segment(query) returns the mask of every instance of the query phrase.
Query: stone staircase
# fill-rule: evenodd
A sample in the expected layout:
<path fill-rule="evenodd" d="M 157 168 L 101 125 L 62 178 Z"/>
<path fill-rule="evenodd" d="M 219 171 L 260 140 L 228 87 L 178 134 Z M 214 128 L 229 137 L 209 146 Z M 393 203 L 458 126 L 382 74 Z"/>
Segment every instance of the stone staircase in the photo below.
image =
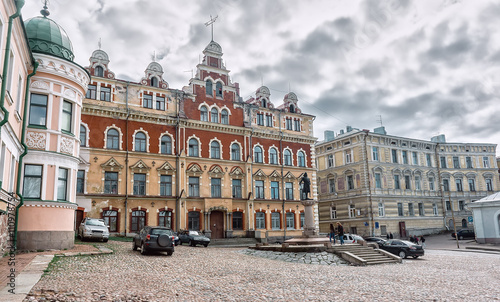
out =
<path fill-rule="evenodd" d="M 260 242 L 258 241 L 254 238 L 225 238 L 221 239 L 211 239 L 209 246 L 226 247 L 242 247 L 255 246 L 255 245 Z"/>
<path fill-rule="evenodd" d="M 328 248 L 328 251 L 334 253 L 338 255 L 344 259 L 354 264 L 363 266 L 370 265 L 382 264 L 391 263 L 401 263 L 402 259 L 399 257 L 383 250 L 378 249 L 371 246 L 365 246 L 358 244 L 347 244 L 343 245 L 335 245 Z"/>

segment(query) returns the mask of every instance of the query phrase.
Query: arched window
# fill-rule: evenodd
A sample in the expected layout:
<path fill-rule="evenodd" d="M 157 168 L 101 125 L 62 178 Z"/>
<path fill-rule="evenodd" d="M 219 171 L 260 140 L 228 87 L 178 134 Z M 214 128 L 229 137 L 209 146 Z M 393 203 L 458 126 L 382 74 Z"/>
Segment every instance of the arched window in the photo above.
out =
<path fill-rule="evenodd" d="M 97 66 L 94 71 L 94 75 L 98 77 L 104 77 L 104 72 L 103 67 L 99 66 Z"/>
<path fill-rule="evenodd" d="M 240 152 L 240 147 L 237 143 L 233 143 L 231 146 L 231 160 L 235 160 L 239 161 L 241 159 Z"/>
<path fill-rule="evenodd" d="M 289 108 L 289 112 L 291 113 L 295 113 L 295 106 L 291 104 Z"/>
<path fill-rule="evenodd" d="M 85 126 L 81 125 L 80 128 L 80 137 L 81 147 L 86 147 L 87 133 Z"/>
<path fill-rule="evenodd" d="M 142 132 L 137 132 L 135 136 L 135 151 L 142 152 L 146 152 L 146 135 Z"/>
<path fill-rule="evenodd" d="M 118 223 L 117 225 L 118 217 L 118 212 L 115 210 L 103 210 L 102 215 L 105 225 L 109 226 L 109 231 L 112 232 L 117 232 L 118 228 Z"/>
<path fill-rule="evenodd" d="M 269 164 L 278 164 L 277 150 L 275 148 L 271 148 L 269 152 Z"/>
<path fill-rule="evenodd" d="M 107 133 L 107 141 L 106 148 L 109 149 L 113 149 L 118 150 L 119 148 L 119 132 L 115 129 L 109 129 Z"/>
<path fill-rule="evenodd" d="M 224 124 L 229 124 L 229 123 L 228 119 L 229 121 L 228 111 L 225 109 L 224 108 L 221 112 L 221 123 Z"/>
<path fill-rule="evenodd" d="M 292 158 L 291 151 L 287 149 L 287 150 L 284 151 L 284 165 L 291 166 L 292 164 Z"/>
<path fill-rule="evenodd" d="M 157 78 L 156 77 L 152 77 L 151 80 L 151 86 L 154 87 L 158 87 L 158 83 L 159 83 Z"/>
<path fill-rule="evenodd" d="M 218 142 L 216 141 L 212 141 L 211 144 L 210 149 L 211 147 L 211 158 L 215 159 L 219 159 L 220 157 L 220 146 Z"/>
<path fill-rule="evenodd" d="M 218 112 L 216 108 L 212 108 L 211 111 L 211 122 L 217 123 L 219 122 L 218 117 Z"/>
<path fill-rule="evenodd" d="M 301 167 L 305 167 L 305 156 L 304 152 L 300 151 L 298 153 L 298 166 Z"/>
<path fill-rule="evenodd" d="M 254 155 L 256 164 L 257 163 L 261 163 L 263 162 L 263 158 L 262 149 L 260 146 L 256 146 L 254 149 Z"/>
<path fill-rule="evenodd" d="M 167 211 L 163 210 L 159 212 L 158 217 L 158 225 L 163 227 L 172 228 L 172 213 L 171 211 Z"/>
<path fill-rule="evenodd" d="M 203 121 L 208 121 L 208 110 L 206 106 L 202 106 L 200 109 L 200 120 Z"/>
<path fill-rule="evenodd" d="M 468 224 L 466 219 L 462 219 L 462 228 L 467 228 L 468 227 L 467 224 Z"/>
<path fill-rule="evenodd" d="M 138 232 L 144 228 L 146 220 L 146 212 L 142 210 L 135 210 L 137 211 L 132 211 L 131 216 L 131 231 Z"/>
<path fill-rule="evenodd" d="M 213 89 L 212 82 L 209 80 L 207 80 L 206 83 L 206 95 L 214 96 L 213 95 Z"/>
<path fill-rule="evenodd" d="M 192 211 L 188 212 L 188 230 L 194 230 L 198 231 L 200 228 L 200 212 L 195 211 Z"/>
<path fill-rule="evenodd" d="M 161 153 L 164 154 L 172 154 L 172 142 L 171 137 L 167 135 L 163 135 L 161 139 Z"/>
<path fill-rule="evenodd" d="M 262 107 L 266 108 L 267 106 L 267 104 L 266 99 L 262 99 L 262 103 L 261 101 Z"/>
<path fill-rule="evenodd" d="M 221 97 L 223 96 L 222 89 L 222 84 L 221 82 L 217 82 L 216 85 L 216 95 L 217 97 Z"/>
<path fill-rule="evenodd" d="M 199 156 L 199 152 L 198 141 L 195 139 L 193 138 L 189 140 L 189 144 L 188 151 L 189 156 L 197 157 Z"/>

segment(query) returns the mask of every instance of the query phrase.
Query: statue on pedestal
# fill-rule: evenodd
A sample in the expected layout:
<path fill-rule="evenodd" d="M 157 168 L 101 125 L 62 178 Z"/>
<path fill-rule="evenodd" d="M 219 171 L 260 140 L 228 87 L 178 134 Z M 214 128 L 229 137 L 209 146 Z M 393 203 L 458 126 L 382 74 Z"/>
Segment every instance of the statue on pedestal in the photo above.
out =
<path fill-rule="evenodd" d="M 307 173 L 304 173 L 304 175 L 301 179 L 299 183 L 300 186 L 302 183 L 302 189 L 301 200 L 310 200 L 308 197 L 308 196 L 310 192 L 310 180 L 307 175 Z"/>

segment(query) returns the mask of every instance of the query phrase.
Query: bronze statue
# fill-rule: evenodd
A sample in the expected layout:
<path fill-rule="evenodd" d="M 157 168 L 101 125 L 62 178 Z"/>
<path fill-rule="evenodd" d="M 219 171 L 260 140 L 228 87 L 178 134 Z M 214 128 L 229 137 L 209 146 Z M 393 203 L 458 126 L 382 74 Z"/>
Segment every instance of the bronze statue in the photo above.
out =
<path fill-rule="evenodd" d="M 304 175 L 301 179 L 299 183 L 299 185 L 303 183 L 301 200 L 309 200 L 308 196 L 310 192 L 310 180 L 307 176 L 307 173 L 304 173 Z"/>

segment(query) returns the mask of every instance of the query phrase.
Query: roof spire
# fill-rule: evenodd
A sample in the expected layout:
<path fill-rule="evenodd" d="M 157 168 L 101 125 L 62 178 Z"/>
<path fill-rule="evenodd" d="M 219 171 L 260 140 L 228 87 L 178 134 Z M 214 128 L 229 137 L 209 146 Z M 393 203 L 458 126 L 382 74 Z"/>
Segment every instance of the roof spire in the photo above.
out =
<path fill-rule="evenodd" d="M 42 3 L 44 3 L 43 10 L 40 11 L 41 15 L 45 17 L 45 18 L 50 15 L 50 11 L 49 13 L 47 5 L 49 1 L 47 0 L 42 0 Z"/>
<path fill-rule="evenodd" d="M 210 16 L 211 20 L 207 22 L 206 21 L 205 26 L 209 27 L 207 26 L 211 25 L 211 41 L 213 41 L 213 24 L 216 20 L 218 16 L 217 14 L 213 19 L 211 15 Z"/>

